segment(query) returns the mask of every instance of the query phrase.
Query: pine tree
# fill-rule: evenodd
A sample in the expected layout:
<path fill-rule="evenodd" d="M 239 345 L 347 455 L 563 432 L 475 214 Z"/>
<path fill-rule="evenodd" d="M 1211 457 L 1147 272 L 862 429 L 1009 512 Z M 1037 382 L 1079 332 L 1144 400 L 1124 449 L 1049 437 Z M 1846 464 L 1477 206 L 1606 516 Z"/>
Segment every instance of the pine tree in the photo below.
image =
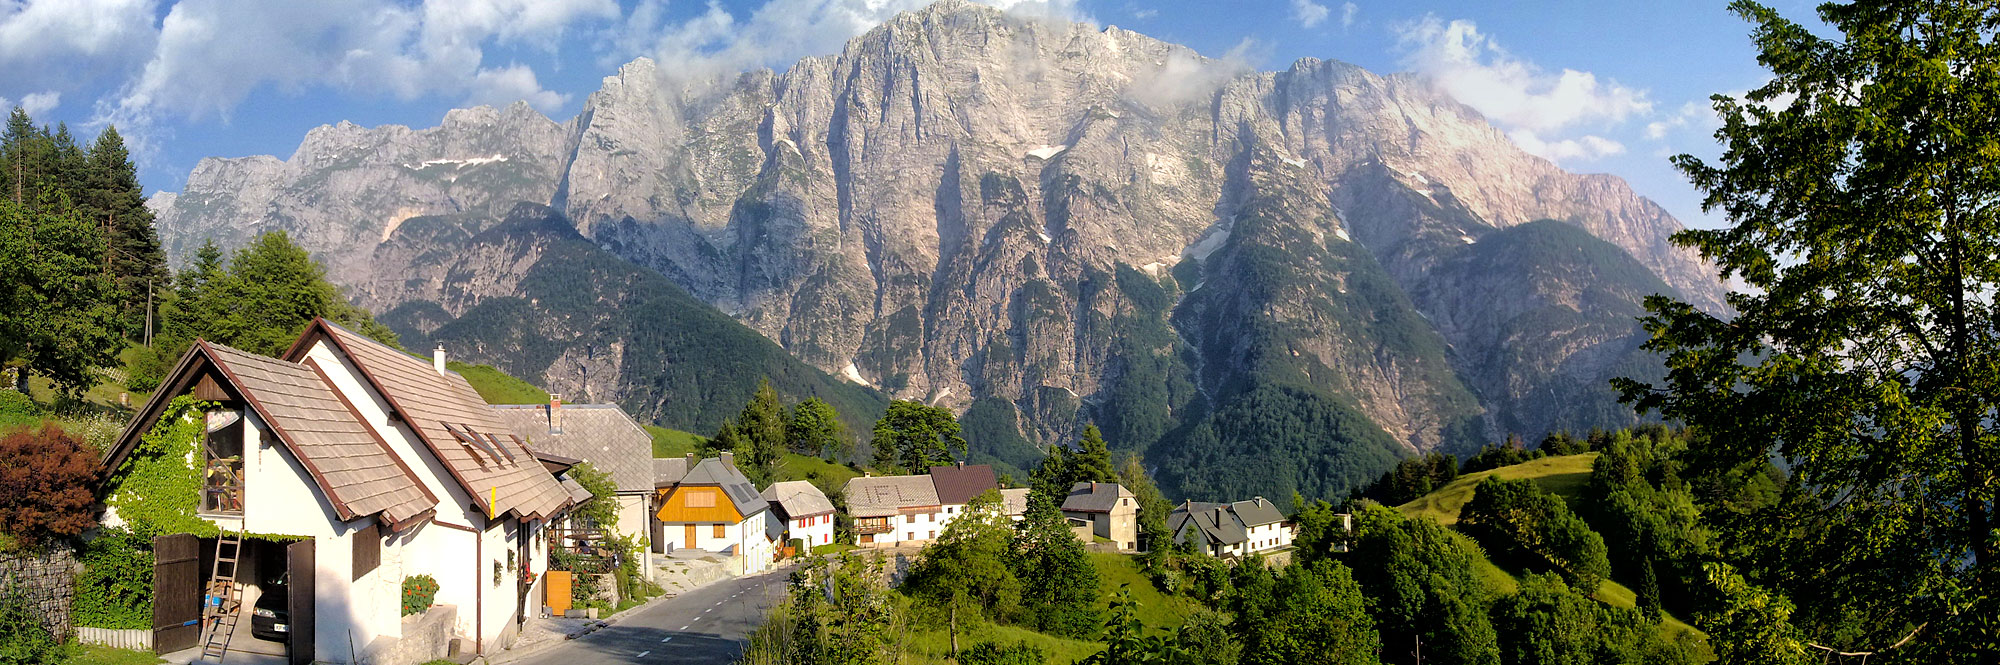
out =
<path fill-rule="evenodd" d="M 851 454 L 852 442 L 832 405 L 817 397 L 811 397 L 796 405 L 792 410 L 786 429 L 786 446 L 795 452 L 817 456 L 839 456 L 843 458 Z"/>
<path fill-rule="evenodd" d="M 1089 634 L 1097 624 L 1098 581 L 1096 570 L 1087 557 L 1082 543 L 1070 529 L 1057 501 L 1033 500 L 1035 491 L 1031 489 L 1031 500 L 1023 520 L 1017 524 L 1014 537 L 1015 575 L 1021 582 L 1021 622 L 1060 636 L 1079 638 Z"/>
<path fill-rule="evenodd" d="M 1069 479 L 1071 483 L 1084 482 L 1114 482 L 1117 476 L 1112 467 L 1110 453 L 1098 427 L 1093 424 L 1085 428 L 1076 453 L 1069 460 Z"/>
<path fill-rule="evenodd" d="M 81 168 L 83 177 L 79 202 L 88 219 L 103 223 L 108 230 L 109 266 L 123 296 L 119 307 L 129 335 L 142 335 L 148 286 L 164 287 L 167 278 L 166 260 L 155 231 L 153 213 L 146 207 L 142 188 L 121 136 L 114 127 L 107 127 L 92 144 Z"/>
<path fill-rule="evenodd" d="M 767 379 L 762 379 L 752 397 L 741 412 L 737 420 L 737 426 L 746 443 L 743 461 L 762 470 L 766 476 L 773 472 L 785 446 L 787 431 L 787 418 L 779 396 Z"/>

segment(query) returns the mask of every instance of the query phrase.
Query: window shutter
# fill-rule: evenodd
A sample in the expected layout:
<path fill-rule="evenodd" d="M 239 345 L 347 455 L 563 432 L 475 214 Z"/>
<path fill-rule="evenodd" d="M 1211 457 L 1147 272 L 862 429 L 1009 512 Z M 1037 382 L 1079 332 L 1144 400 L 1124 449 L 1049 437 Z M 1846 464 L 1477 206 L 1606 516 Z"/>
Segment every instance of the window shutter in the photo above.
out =
<path fill-rule="evenodd" d="M 379 532 L 379 525 L 371 522 L 368 526 L 352 534 L 353 546 L 353 565 L 352 580 L 357 581 L 380 565 L 382 541 Z"/>

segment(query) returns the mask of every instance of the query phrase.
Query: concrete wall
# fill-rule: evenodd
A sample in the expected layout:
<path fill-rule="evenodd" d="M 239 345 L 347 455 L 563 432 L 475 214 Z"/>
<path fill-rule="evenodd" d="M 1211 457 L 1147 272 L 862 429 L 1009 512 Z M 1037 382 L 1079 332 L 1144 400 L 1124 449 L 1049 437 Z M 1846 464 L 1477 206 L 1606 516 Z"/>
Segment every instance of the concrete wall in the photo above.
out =
<path fill-rule="evenodd" d="M 456 623 L 457 607 L 452 605 L 435 605 L 427 611 L 400 618 L 400 639 L 381 641 L 370 645 L 365 654 L 365 661 L 371 665 L 417 665 L 445 658 L 448 654 Z"/>

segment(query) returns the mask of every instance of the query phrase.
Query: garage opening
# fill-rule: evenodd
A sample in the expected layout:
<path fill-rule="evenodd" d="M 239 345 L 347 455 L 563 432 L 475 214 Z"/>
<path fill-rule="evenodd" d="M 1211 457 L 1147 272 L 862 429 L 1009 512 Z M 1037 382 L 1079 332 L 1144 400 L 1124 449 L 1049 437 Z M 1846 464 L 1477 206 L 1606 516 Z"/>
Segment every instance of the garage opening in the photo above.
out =
<path fill-rule="evenodd" d="M 202 649 L 213 632 L 220 642 L 225 660 L 241 655 L 235 662 L 282 662 L 299 665 L 313 663 L 313 592 L 314 550 L 312 541 L 280 541 L 245 538 L 237 545 L 226 539 L 176 534 L 155 538 L 156 566 L 154 580 L 155 616 L 155 650 L 162 654 Z M 233 607 L 235 621 L 230 625 L 208 611 L 209 607 Z M 217 556 L 236 559 L 233 579 L 228 561 L 217 567 Z"/>

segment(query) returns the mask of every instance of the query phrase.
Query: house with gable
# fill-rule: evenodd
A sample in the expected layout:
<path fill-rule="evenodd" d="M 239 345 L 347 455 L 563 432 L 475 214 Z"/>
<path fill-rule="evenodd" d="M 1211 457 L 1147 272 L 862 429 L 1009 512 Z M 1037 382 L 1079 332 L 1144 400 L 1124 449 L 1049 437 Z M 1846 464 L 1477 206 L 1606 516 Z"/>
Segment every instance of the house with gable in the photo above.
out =
<path fill-rule="evenodd" d="M 995 473 L 989 464 L 968 465 L 961 461 L 951 466 L 930 467 L 929 472 L 939 501 L 941 521 L 939 530 L 963 513 L 966 505 L 975 497 L 988 490 L 1000 490 Z"/>
<path fill-rule="evenodd" d="M 1076 482 L 1060 507 L 1065 517 L 1089 522 L 1093 537 L 1109 540 L 1121 551 L 1137 551 L 1138 530 L 1136 518 L 1138 507 L 1134 493 L 1117 483 L 1093 482 Z"/>
<path fill-rule="evenodd" d="M 155 524 L 154 648 L 162 654 L 196 646 L 204 640 L 203 595 L 218 591 L 241 601 L 235 609 L 247 616 L 253 607 L 283 608 L 282 615 L 239 620 L 233 629 L 216 629 L 229 645 L 258 632 L 276 636 L 290 663 L 330 662 L 393 665 L 439 657 L 404 644 L 405 637 L 441 648 L 446 641 L 407 636 L 401 613 L 403 580 L 427 574 L 439 584 L 435 603 L 456 607 L 451 614 L 426 613 L 467 651 L 492 654 L 509 644 L 531 611 L 548 555 L 539 532 L 574 500 L 457 374 L 444 369 L 441 353 L 427 362 L 322 320 L 315 320 L 281 358 L 269 358 L 198 340 L 108 450 L 103 462 L 106 527 L 125 525 L 119 509 L 158 500 L 124 483 L 136 467 L 169 468 L 174 456 L 140 444 L 167 417 L 200 424 L 187 463 L 200 482 L 196 497 L 166 500 L 195 506 L 187 519 Z M 196 411 L 182 411 L 184 395 L 199 400 Z M 283 603 L 258 603 L 266 594 L 283 594 Z"/>
<path fill-rule="evenodd" d="M 830 544 L 834 533 L 835 509 L 828 497 L 816 486 L 807 481 L 784 481 L 773 484 L 763 491 L 763 497 L 771 505 L 775 519 L 769 522 L 774 526 L 773 539 L 782 546 L 794 539 L 800 540 L 808 551 L 813 547 Z"/>
<path fill-rule="evenodd" d="M 735 572 L 746 574 L 767 570 L 773 563 L 776 551 L 771 536 L 774 530 L 766 521 L 773 520 L 768 502 L 736 466 L 733 453 L 724 452 L 718 457 L 694 461 L 691 454 L 686 458 L 684 475 L 672 483 L 658 488 L 659 519 L 663 524 L 662 542 L 669 549 L 695 549 L 728 555 Z"/>
<path fill-rule="evenodd" d="M 907 545 L 920 545 L 934 538 L 943 527 L 943 510 L 935 485 L 930 475 L 898 475 L 894 476 L 864 476 L 850 479 L 843 491 L 853 523 L 851 527 L 858 545 L 865 547 L 893 547 Z"/>
<path fill-rule="evenodd" d="M 615 404 L 564 404 L 558 394 L 545 404 L 495 405 L 495 409 L 514 435 L 519 436 L 537 456 L 556 456 L 588 464 L 608 474 L 616 490 L 618 523 L 609 525 L 595 525 L 614 530 L 618 534 L 652 539 L 658 536 L 655 526 L 655 461 L 652 455 L 652 439 L 642 426 Z"/>
<path fill-rule="evenodd" d="M 1294 537 L 1294 529 L 1275 505 L 1262 497 L 1230 503 L 1185 502 L 1169 513 L 1167 527 L 1176 543 L 1191 544 L 1214 557 L 1239 557 L 1291 547 Z"/>

